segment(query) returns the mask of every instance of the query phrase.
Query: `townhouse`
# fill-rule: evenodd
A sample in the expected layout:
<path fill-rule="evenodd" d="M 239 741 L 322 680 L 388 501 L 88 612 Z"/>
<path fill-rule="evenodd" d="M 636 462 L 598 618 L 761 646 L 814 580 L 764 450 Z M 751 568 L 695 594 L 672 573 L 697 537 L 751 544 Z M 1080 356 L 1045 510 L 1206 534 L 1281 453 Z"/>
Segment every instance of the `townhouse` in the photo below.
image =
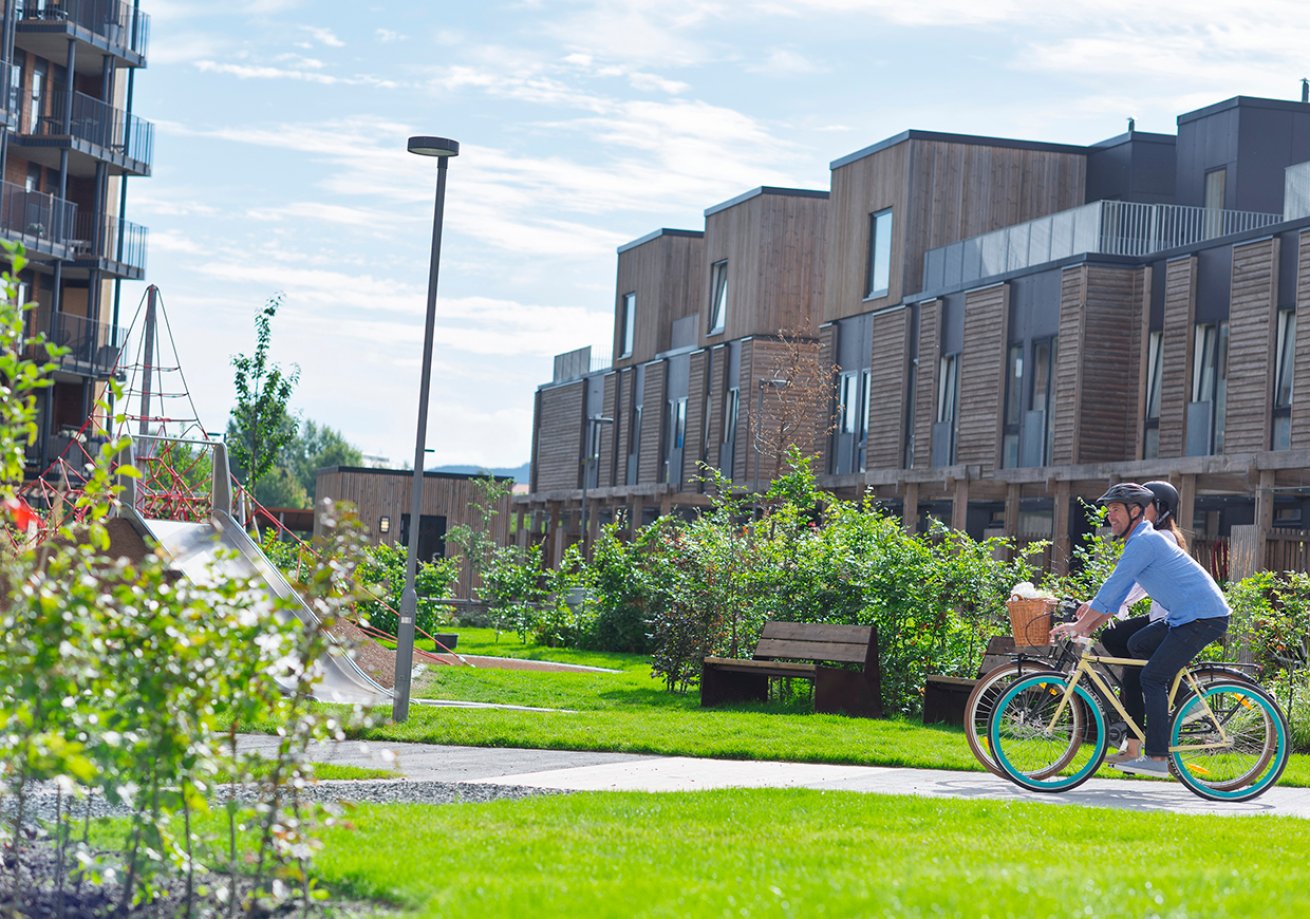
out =
<path fill-rule="evenodd" d="M 793 427 L 793 439 L 818 453 L 822 486 L 849 497 L 870 491 L 915 530 L 932 515 L 976 536 L 995 534 L 1052 541 L 1050 564 L 1061 569 L 1086 522 L 1079 505 L 1115 480 L 1167 478 L 1183 493 L 1180 517 L 1202 558 L 1224 574 L 1229 550 L 1243 566 L 1303 567 L 1306 541 L 1299 539 L 1310 489 L 1310 400 L 1294 401 L 1295 379 L 1310 380 L 1310 323 L 1296 324 L 1297 307 L 1310 292 L 1310 103 L 1237 97 L 1178 117 L 1176 135 L 1130 131 L 1086 147 L 909 130 L 832 162 L 829 193 L 761 189 L 707 212 L 705 231 L 660 231 L 619 250 L 614 362 L 604 369 L 565 363 L 537 393 L 532 491 L 518 507 L 555 549 L 582 536 L 582 504 L 592 505 L 588 529 L 622 507 L 633 521 L 705 501 L 688 463 L 689 452 L 747 488 L 763 479 L 752 470 L 798 393 L 787 370 L 761 353 L 801 338 L 814 344 L 814 366 L 829 372 L 825 402 L 807 407 L 814 425 Z M 786 225 L 772 208 L 802 201 L 812 208 Z M 734 411 L 756 425 L 748 443 L 728 421 Z M 721 332 L 714 331 L 719 300 L 727 304 Z"/>
<path fill-rule="evenodd" d="M 135 0 L 4 0 L 0 47 L 0 239 L 21 243 L 30 262 L 19 277 L 21 300 L 38 304 L 29 315 L 29 333 L 43 332 L 48 340 L 69 350 L 57 359 L 53 387 L 40 392 L 39 437 L 27 454 L 27 475 L 40 475 L 76 438 L 111 376 L 117 376 L 125 337 L 119 282 L 144 278 L 147 236 L 145 228 L 124 220 L 128 179 L 151 174 L 153 126 L 132 114 L 134 73 L 145 65 L 150 21 Z"/>

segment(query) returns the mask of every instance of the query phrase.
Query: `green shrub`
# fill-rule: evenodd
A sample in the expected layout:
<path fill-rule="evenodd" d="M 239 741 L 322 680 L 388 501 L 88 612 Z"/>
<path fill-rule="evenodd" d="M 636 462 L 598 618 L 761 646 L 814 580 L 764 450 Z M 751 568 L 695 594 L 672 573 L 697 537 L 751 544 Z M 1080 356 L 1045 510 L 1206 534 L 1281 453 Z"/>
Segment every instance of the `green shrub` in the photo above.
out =
<path fill-rule="evenodd" d="M 397 635 L 398 615 L 403 599 L 407 553 L 407 547 L 378 544 L 364 549 L 356 577 L 367 594 L 358 604 L 359 615 L 372 627 L 392 636 Z M 415 628 L 430 635 L 451 623 L 450 606 L 439 601 L 450 598 L 451 590 L 458 578 L 458 568 L 455 560 L 445 558 L 430 562 L 418 561 L 415 579 L 417 599 Z"/>

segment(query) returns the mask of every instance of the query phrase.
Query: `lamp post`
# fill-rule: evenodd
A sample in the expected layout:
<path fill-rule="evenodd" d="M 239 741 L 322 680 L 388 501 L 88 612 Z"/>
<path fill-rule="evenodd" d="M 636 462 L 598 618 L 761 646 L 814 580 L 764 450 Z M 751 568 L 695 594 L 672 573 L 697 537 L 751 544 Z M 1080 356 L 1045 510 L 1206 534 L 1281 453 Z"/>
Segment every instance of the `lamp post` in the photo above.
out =
<path fill-rule="evenodd" d="M 459 146 L 456 141 L 440 137 L 414 136 L 409 138 L 407 148 L 410 153 L 438 158 L 438 167 L 422 362 L 408 538 L 405 581 L 397 633 L 396 666 L 393 696 L 393 722 L 404 722 L 408 716 L 417 605 L 416 581 L 418 544 L 421 516 L 426 438 L 440 253 L 448 159 L 459 154 Z"/>
<path fill-rule="evenodd" d="M 587 500 L 590 475 L 592 464 L 598 460 L 599 446 L 597 431 L 601 424 L 614 424 L 614 418 L 606 416 L 594 415 L 587 418 L 587 445 L 583 465 L 581 512 L 581 529 L 580 538 L 584 559 L 586 555 L 588 542 L 588 504 Z"/>

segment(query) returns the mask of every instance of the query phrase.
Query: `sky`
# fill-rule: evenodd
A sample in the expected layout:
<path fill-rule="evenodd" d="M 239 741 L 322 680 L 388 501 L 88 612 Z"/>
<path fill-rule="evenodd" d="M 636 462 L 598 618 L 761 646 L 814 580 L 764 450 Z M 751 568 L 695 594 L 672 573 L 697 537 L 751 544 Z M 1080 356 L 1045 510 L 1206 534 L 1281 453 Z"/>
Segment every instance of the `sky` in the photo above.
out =
<path fill-rule="evenodd" d="M 335 428 L 362 451 L 404 466 L 414 453 L 437 161 L 406 153 L 407 137 L 432 134 L 458 140 L 461 152 L 448 166 L 426 465 L 518 466 L 530 458 L 534 391 L 551 379 L 553 355 L 590 345 L 597 356 L 610 356 L 618 247 L 660 228 L 704 229 L 704 210 L 762 185 L 828 190 L 831 161 L 911 128 L 1085 145 L 1121 134 L 1132 116 L 1137 130 L 1175 134 L 1177 115 L 1239 95 L 1299 100 L 1301 77 L 1310 76 L 1310 24 L 1299 2 L 962 0 L 296 0 L 140 0 L 151 20 L 147 67 L 135 77 L 133 111 L 155 125 L 152 177 L 129 180 L 126 217 L 150 232 L 146 281 L 123 284 L 120 323 L 129 325 L 149 283 L 158 286 L 184 381 L 205 430 L 223 431 L 234 397 L 232 357 L 255 348 L 255 316 L 272 295 L 285 298 L 272 326 L 272 360 L 301 374 L 290 405 L 302 418 Z"/>

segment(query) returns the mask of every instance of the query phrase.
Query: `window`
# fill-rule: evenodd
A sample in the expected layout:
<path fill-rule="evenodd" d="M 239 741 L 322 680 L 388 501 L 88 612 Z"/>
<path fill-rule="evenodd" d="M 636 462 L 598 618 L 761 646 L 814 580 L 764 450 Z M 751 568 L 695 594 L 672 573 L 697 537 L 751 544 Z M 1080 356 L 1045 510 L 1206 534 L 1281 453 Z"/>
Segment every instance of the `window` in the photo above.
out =
<path fill-rule="evenodd" d="M 1192 387 L 1192 399 L 1188 415 L 1188 456 L 1223 452 L 1226 405 L 1226 382 L 1228 339 L 1228 321 L 1196 324 L 1194 335 Z"/>
<path fill-rule="evenodd" d="M 1209 171 L 1205 174 L 1204 207 L 1208 209 L 1223 209 L 1225 205 L 1226 193 L 1226 181 L 1227 167 L 1220 167 Z"/>
<path fill-rule="evenodd" d="M 1159 444 L 1159 428 L 1163 350 L 1162 345 L 1163 331 L 1154 331 L 1149 334 L 1147 360 L 1147 380 L 1143 458 L 1158 458 Z"/>
<path fill-rule="evenodd" d="M 1276 367 L 1273 412 L 1273 433 L 1272 450 L 1285 450 L 1290 448 L 1291 409 L 1293 397 L 1294 369 L 1296 329 L 1296 313 L 1290 310 L 1280 310 L 1277 315 Z"/>
<path fill-rule="evenodd" d="M 1042 448 L 1040 465 L 1048 465 L 1052 454 L 1054 425 L 1053 372 L 1056 356 L 1057 343 L 1055 338 L 1033 341 L 1031 409 L 1035 416 L 1040 411 L 1041 430 L 1033 432 L 1033 436 L 1040 436 Z"/>
<path fill-rule="evenodd" d="M 704 463 L 710 463 L 711 437 L 711 430 L 713 399 L 712 395 L 706 394 L 704 401 L 702 424 L 702 437 L 700 461 Z"/>
<path fill-rule="evenodd" d="M 34 63 L 31 76 L 30 91 L 30 103 L 28 127 L 28 133 L 38 133 L 43 112 L 43 103 L 44 85 L 47 72 L 47 63 L 39 60 Z"/>
<path fill-rule="evenodd" d="M 944 355 L 940 360 L 937 408 L 937 423 L 954 422 L 956 411 L 956 403 L 958 392 L 957 378 L 958 354 Z"/>
<path fill-rule="evenodd" d="M 856 433 L 857 428 L 859 401 L 857 387 L 858 383 L 858 375 L 853 372 L 845 372 L 840 375 L 839 387 L 840 397 L 840 431 L 844 434 L 852 434 Z"/>
<path fill-rule="evenodd" d="M 642 425 L 643 417 L 643 407 L 639 404 L 633 404 L 630 415 L 629 440 L 626 484 L 636 484 L 638 475 Z"/>
<path fill-rule="evenodd" d="M 1024 347 L 1022 343 L 1009 346 L 1007 361 L 1007 381 L 1005 403 L 1002 454 L 1002 467 L 1011 468 L 1020 465 L 1020 432 L 1023 413 L 1023 359 Z"/>
<path fill-rule="evenodd" d="M 739 406 L 739 390 L 736 386 L 728 390 L 725 414 L 723 444 L 732 445 L 735 441 L 738 420 Z"/>
<path fill-rule="evenodd" d="M 726 259 L 711 264 L 710 314 L 709 333 L 713 334 L 724 331 L 726 322 L 728 278 L 727 273 L 728 264 Z"/>
<path fill-rule="evenodd" d="M 866 298 L 885 296 L 888 292 L 891 262 L 892 220 L 892 209 L 887 209 L 870 214 L 870 220 Z"/>
<path fill-rule="evenodd" d="M 624 293 L 622 300 L 622 315 L 621 319 L 623 332 L 621 342 L 621 349 L 619 357 L 628 357 L 633 353 L 635 333 L 635 322 L 636 296 L 635 292 Z"/>
<path fill-rule="evenodd" d="M 682 450 L 685 442 L 685 437 L 687 397 L 669 401 L 669 426 L 671 448 L 675 450 Z"/>

